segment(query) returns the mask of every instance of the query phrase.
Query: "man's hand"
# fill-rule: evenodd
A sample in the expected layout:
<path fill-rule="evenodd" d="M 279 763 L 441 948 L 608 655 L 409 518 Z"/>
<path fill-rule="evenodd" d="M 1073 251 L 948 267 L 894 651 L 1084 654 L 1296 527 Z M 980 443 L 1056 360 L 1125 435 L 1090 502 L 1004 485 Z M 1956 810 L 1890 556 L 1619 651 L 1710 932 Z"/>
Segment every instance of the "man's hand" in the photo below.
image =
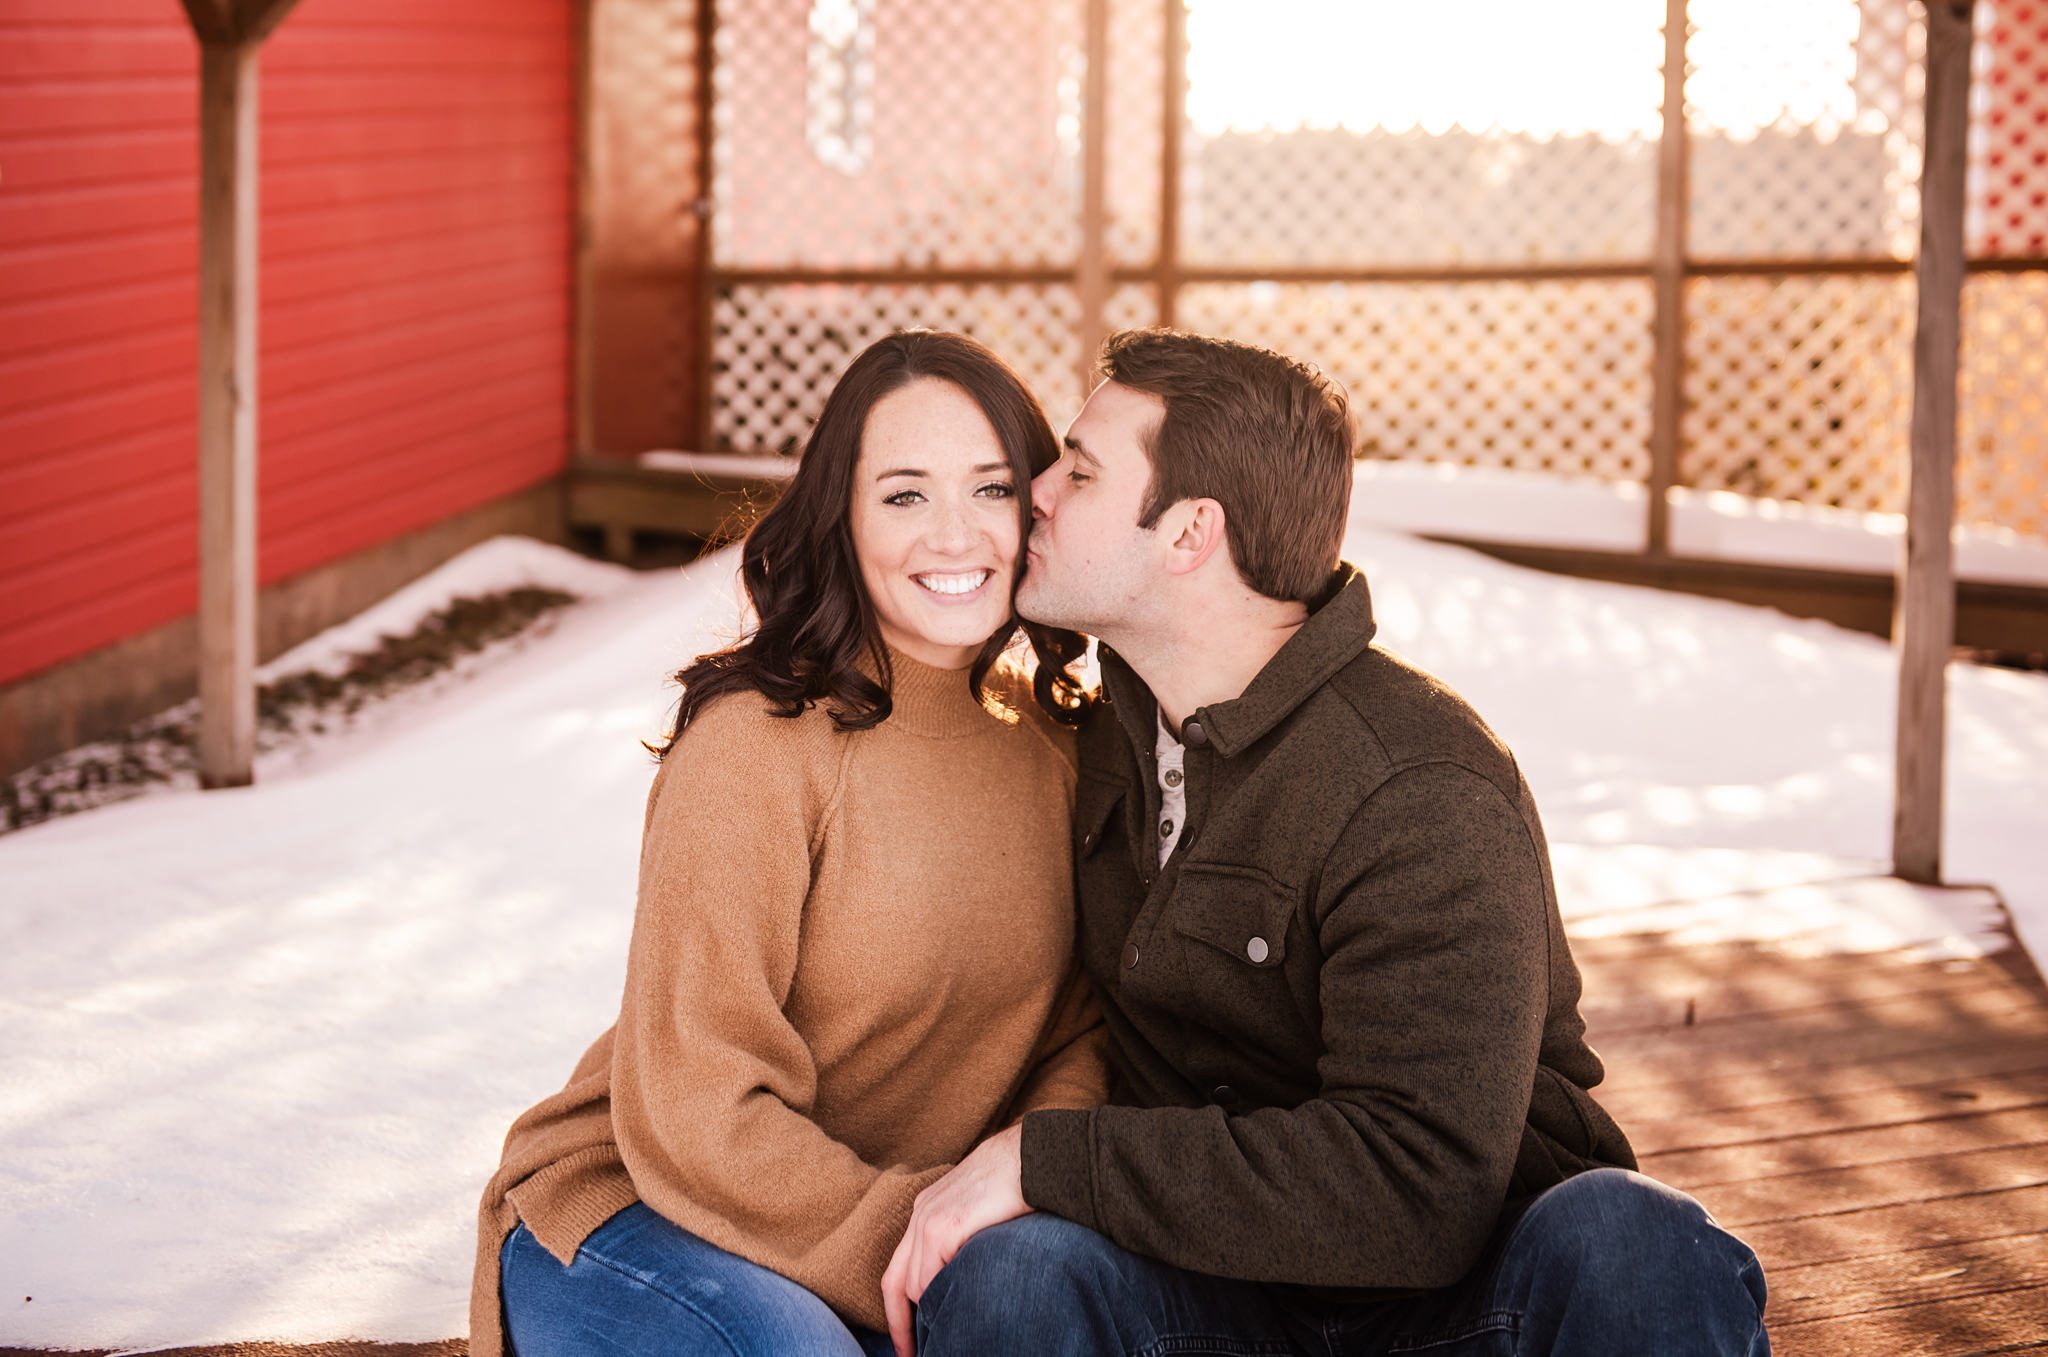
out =
<path fill-rule="evenodd" d="M 1021 1192 L 1021 1122 L 984 1141 L 946 1175 L 923 1190 L 916 1199 L 909 1224 L 881 1281 L 891 1336 L 899 1357 L 914 1357 L 911 1305 L 919 1300 L 935 1276 L 976 1232 L 1030 1212 Z"/>

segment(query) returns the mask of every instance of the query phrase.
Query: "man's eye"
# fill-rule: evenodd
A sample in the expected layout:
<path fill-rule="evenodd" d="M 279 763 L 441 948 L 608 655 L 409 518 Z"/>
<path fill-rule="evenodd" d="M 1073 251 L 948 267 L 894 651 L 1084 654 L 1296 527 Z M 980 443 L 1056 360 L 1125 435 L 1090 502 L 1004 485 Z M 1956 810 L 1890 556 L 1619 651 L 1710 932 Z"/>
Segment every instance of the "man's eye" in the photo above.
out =
<path fill-rule="evenodd" d="M 1082 483 L 1090 478 L 1076 469 L 1069 472 L 1068 475 L 1070 481 L 1076 483 Z"/>

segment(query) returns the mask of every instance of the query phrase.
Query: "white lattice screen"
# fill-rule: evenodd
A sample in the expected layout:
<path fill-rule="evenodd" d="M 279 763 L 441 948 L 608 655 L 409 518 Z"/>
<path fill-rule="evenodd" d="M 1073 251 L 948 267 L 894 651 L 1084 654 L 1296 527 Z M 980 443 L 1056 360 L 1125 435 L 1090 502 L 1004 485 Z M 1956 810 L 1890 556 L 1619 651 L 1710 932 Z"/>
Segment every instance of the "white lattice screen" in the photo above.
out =
<path fill-rule="evenodd" d="M 1170 0 L 1108 0 L 1102 239 L 1113 277 L 1102 308 L 1104 329 L 1157 321 L 1267 344 L 1321 364 L 1353 392 L 1368 454 L 1639 480 L 1648 474 L 1659 149 L 1654 107 L 1605 126 L 1295 123 L 1201 129 L 1165 104 L 1179 70 Z M 717 0 L 709 430 L 719 445 L 758 452 L 796 447 L 850 354 L 890 329 L 919 323 L 977 334 L 1014 362 L 1062 423 L 1080 403 L 1083 116 L 1089 0 L 967 5 L 948 0 Z M 1678 484 L 1870 509 L 1900 508 L 1909 411 L 1921 134 L 1918 8 L 1907 0 L 1692 0 L 1685 113 L 1688 171 L 1685 304 Z M 2041 411 L 2048 271 L 1977 274 L 1968 285 L 1960 498 L 1964 518 L 2048 535 L 2048 448 Z M 1980 0 L 1970 228 L 1973 255 L 2031 259 L 2048 247 L 2048 0 Z M 1654 92 L 1661 6 L 1645 4 L 1615 82 Z"/>
<path fill-rule="evenodd" d="M 1346 386 L 1358 412 L 1366 455 L 1431 460 L 1628 480 L 1643 478 L 1649 412 L 1650 288 L 1638 279 L 1607 282 L 1252 285 L 1208 285 L 1185 288 L 1179 305 L 1187 328 L 1310 356 Z"/>

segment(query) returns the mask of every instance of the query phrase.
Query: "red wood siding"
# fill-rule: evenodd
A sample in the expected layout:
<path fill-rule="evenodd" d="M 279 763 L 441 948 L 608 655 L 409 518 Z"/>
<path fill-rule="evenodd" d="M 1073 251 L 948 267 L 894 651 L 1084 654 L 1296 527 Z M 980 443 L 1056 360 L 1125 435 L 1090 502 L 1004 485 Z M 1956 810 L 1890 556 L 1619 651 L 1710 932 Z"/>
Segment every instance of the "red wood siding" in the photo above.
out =
<path fill-rule="evenodd" d="M 288 576 L 530 485 L 563 469 L 569 438 L 571 232 L 573 208 L 573 0 L 304 0 L 266 45 L 263 56 L 259 572 L 266 581 Z M 196 48 L 177 0 L 9 0 L 0 11 L 0 683 L 188 613 L 196 606 Z"/>

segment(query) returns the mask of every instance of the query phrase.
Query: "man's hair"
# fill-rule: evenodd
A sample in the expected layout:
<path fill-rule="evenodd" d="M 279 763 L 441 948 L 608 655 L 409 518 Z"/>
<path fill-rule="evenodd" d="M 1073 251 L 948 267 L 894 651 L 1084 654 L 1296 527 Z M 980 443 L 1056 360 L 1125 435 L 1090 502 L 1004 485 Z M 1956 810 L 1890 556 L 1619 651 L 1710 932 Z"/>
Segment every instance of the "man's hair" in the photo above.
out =
<path fill-rule="evenodd" d="M 1311 365 L 1256 346 L 1161 328 L 1123 330 L 1106 340 L 1099 364 L 1105 378 L 1163 399 L 1164 416 L 1144 443 L 1153 474 L 1138 526 L 1150 530 L 1170 506 L 1187 499 L 1214 498 L 1224 509 L 1226 540 L 1237 570 L 1250 587 L 1269 598 L 1308 602 L 1323 591 L 1337 562 L 1349 506 L 1354 432 L 1347 397 L 1340 386 Z"/>

